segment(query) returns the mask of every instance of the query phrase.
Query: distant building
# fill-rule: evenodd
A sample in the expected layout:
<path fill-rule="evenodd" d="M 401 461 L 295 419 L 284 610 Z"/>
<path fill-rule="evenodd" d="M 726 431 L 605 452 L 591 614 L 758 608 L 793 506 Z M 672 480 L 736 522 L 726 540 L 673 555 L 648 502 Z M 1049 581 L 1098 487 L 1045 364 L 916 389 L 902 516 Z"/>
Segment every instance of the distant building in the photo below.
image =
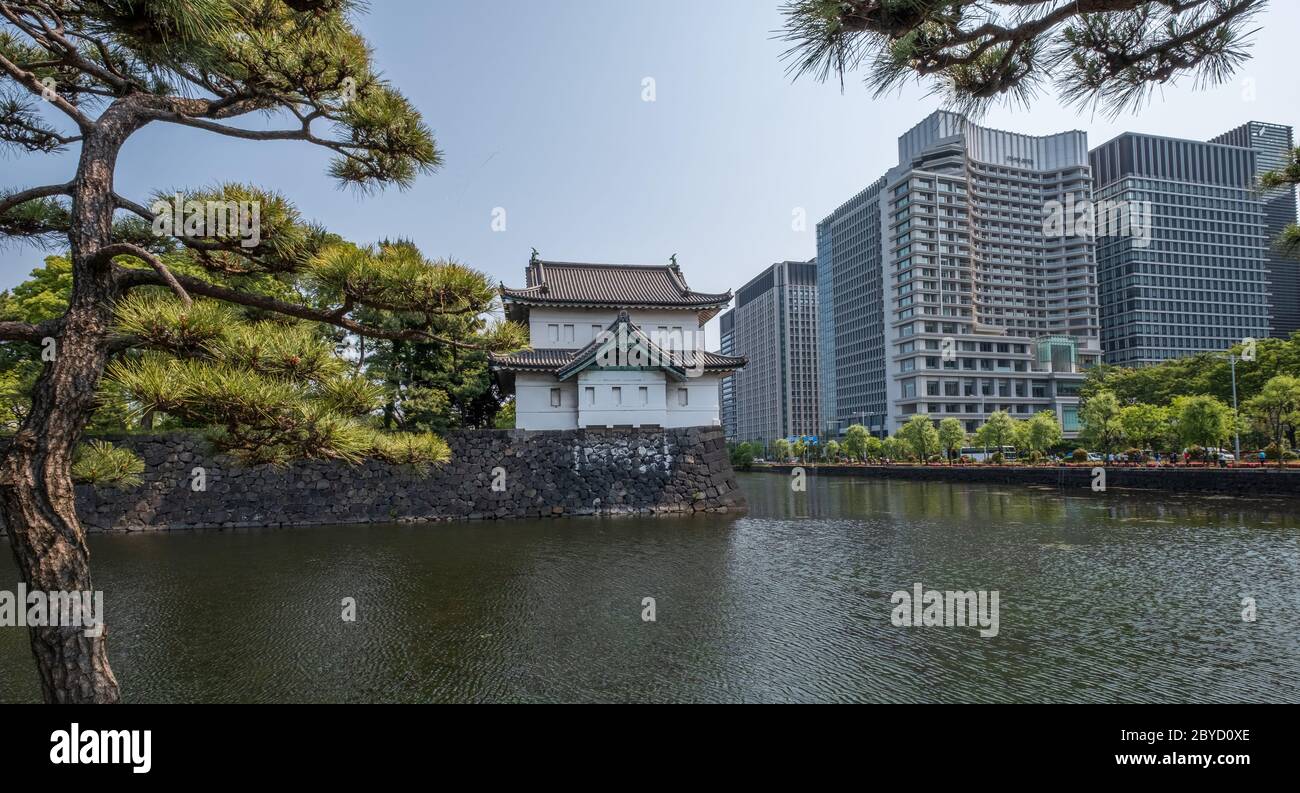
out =
<path fill-rule="evenodd" d="M 677 265 L 628 265 L 546 262 L 534 257 L 526 267 L 526 287 L 500 289 L 508 318 L 528 325 L 532 348 L 516 354 L 490 357 L 490 367 L 502 388 L 516 397 L 516 427 L 524 429 L 719 426 L 719 378 L 744 366 L 744 359 L 705 351 L 703 325 L 731 302 L 731 293 L 709 294 L 689 289 Z"/>
<path fill-rule="evenodd" d="M 1102 345 L 1106 362 L 1123 365 L 1146 365 L 1201 352 L 1224 350 L 1246 338 L 1265 338 L 1269 333 L 1269 272 L 1264 204 L 1252 186 L 1257 169 L 1257 152 L 1247 147 L 1126 132 L 1090 151 L 1096 203 L 1151 204 L 1149 236 L 1119 235 L 1098 238 L 1099 291 L 1102 314 Z"/>
<path fill-rule="evenodd" d="M 1300 261 L 1283 254 L 1272 244 L 1287 226 L 1297 222 L 1297 202 L 1296 187 L 1291 185 L 1271 189 L 1263 195 L 1266 243 L 1265 260 L 1269 283 L 1269 314 L 1271 335 L 1278 338 L 1287 338 L 1300 328 Z M 1249 148 L 1256 153 L 1255 178 L 1264 172 L 1282 169 L 1289 161 L 1289 154 L 1294 148 L 1293 132 L 1290 126 L 1252 121 L 1214 138 L 1210 142 Z"/>
<path fill-rule="evenodd" d="M 817 329 L 818 299 L 815 262 L 783 261 L 770 266 L 736 292 L 736 307 L 721 318 L 722 354 L 742 355 L 748 362 L 745 368 L 724 379 L 722 387 L 723 415 L 728 437 L 738 441 L 764 441 L 793 436 L 816 436 L 820 433 Z"/>
<path fill-rule="evenodd" d="M 899 164 L 821 221 L 817 227 L 817 268 L 821 308 L 822 422 L 828 434 L 841 434 L 848 425 L 862 423 L 878 434 L 894 432 L 914 415 L 925 414 L 935 421 L 953 416 L 972 432 L 998 409 L 1022 419 L 1042 410 L 1054 410 L 1068 437 L 1078 432 L 1078 393 L 1086 368 L 1100 359 L 1094 242 L 1088 235 L 1050 230 L 1044 220 L 1051 207 L 1087 201 L 1091 185 L 1085 132 L 1074 131 L 1041 137 L 983 128 L 954 113 L 938 110 L 898 139 Z"/>
<path fill-rule="evenodd" d="M 719 378 L 720 419 L 724 428 L 726 440 L 733 442 L 738 440 L 735 434 L 736 424 L 735 379 L 734 375 L 726 375 Z M 735 318 L 734 311 L 728 310 L 719 317 L 720 354 L 727 356 L 735 356 Z"/>

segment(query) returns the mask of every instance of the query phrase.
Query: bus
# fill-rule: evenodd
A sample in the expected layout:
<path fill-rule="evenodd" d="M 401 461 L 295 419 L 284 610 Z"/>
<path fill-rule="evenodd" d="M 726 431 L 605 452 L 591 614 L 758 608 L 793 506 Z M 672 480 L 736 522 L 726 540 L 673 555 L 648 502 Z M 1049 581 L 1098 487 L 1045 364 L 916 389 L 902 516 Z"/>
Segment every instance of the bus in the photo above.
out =
<path fill-rule="evenodd" d="M 986 452 L 986 447 L 981 446 L 977 447 L 969 446 L 961 448 L 960 455 L 978 462 L 984 462 L 999 450 L 997 447 L 988 447 Z M 1003 454 L 1003 459 L 1007 461 L 1012 461 L 1017 459 L 1017 453 L 1015 447 L 1011 446 L 1002 446 L 1001 450 Z"/>

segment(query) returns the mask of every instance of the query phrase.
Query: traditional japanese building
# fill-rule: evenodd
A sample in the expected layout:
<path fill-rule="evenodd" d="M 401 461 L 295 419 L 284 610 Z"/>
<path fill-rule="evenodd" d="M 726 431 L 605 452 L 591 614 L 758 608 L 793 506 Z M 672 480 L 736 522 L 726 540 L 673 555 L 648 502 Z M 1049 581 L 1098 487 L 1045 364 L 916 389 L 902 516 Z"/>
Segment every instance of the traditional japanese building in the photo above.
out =
<path fill-rule="evenodd" d="M 719 379 L 745 366 L 746 359 L 705 351 L 704 324 L 729 304 L 732 294 L 695 292 L 687 285 L 674 258 L 669 265 L 623 265 L 543 261 L 534 254 L 526 269 L 526 286 L 518 288 L 499 287 L 508 319 L 528 325 L 532 348 L 512 355 L 491 356 L 490 366 L 504 392 L 516 395 L 516 427 L 523 429 L 719 426 Z"/>

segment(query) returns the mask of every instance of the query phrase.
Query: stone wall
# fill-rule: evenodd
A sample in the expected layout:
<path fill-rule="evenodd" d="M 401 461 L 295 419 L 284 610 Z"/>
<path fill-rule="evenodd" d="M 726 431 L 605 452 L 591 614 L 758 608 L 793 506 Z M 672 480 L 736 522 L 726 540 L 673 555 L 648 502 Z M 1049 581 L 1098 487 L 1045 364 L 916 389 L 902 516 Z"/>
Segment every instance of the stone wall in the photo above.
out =
<path fill-rule="evenodd" d="M 1106 466 L 1106 488 L 1138 489 L 1242 495 L 1300 496 L 1300 470 L 1277 470 L 1273 468 L 1240 468 L 1236 469 L 1167 467 L 1153 468 Z M 898 478 L 920 480 L 1042 485 L 1089 489 L 1092 483 L 1092 466 L 1005 466 L 983 465 L 959 466 L 933 465 L 896 465 L 822 465 L 804 467 L 809 475 L 858 476 L 868 478 Z M 793 465 L 755 465 L 752 470 L 788 474 Z"/>
<path fill-rule="evenodd" d="M 557 431 L 492 430 L 451 432 L 445 436 L 452 449 L 452 461 L 422 477 L 405 467 L 372 462 L 354 466 L 339 462 L 301 462 L 285 468 L 244 466 L 210 451 L 202 437 L 184 433 L 107 439 L 136 451 L 146 462 L 143 485 L 129 490 L 78 485 L 78 514 L 89 532 L 193 528 L 396 522 L 734 510 L 744 508 L 720 428 L 701 427 L 657 430 L 579 430 Z M 196 491 L 192 485 L 195 468 L 203 468 L 204 490 Z"/>

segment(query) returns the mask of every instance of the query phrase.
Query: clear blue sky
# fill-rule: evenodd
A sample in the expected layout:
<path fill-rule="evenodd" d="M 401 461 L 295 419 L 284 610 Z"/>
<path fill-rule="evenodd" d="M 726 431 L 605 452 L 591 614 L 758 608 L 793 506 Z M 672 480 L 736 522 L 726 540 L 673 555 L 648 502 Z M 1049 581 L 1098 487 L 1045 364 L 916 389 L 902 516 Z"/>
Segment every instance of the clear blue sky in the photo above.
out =
<path fill-rule="evenodd" d="M 365 196 L 337 190 L 324 174 L 327 154 L 304 143 L 248 143 L 164 124 L 145 129 L 130 141 L 117 171 L 118 191 L 143 202 L 153 190 L 233 180 L 272 186 L 294 201 L 305 215 L 356 241 L 412 237 L 428 255 L 454 257 L 509 283 L 519 283 L 532 246 L 548 259 L 661 263 L 675 252 L 691 286 L 711 292 L 736 287 L 772 261 L 813 257 L 816 221 L 895 164 L 897 136 L 941 104 L 918 86 L 876 101 L 854 75 L 844 86 L 789 79 L 779 58 L 785 44 L 774 39 L 781 0 L 550 0 L 546 2 L 381 0 L 359 20 L 383 71 L 422 111 L 446 155 L 446 166 L 408 191 Z M 1254 58 L 1233 84 L 1197 92 L 1189 81 L 1162 89 L 1145 111 L 1111 120 L 1065 109 L 1048 92 L 1029 109 L 997 109 L 983 123 L 1033 134 L 1084 128 L 1094 146 L 1125 130 L 1204 139 L 1251 119 L 1300 125 L 1300 88 L 1294 32 L 1300 29 L 1300 2 L 1274 0 L 1255 39 Z M 59 157 L 23 155 L 0 159 L 0 190 L 66 180 L 76 153 Z M 0 288 L 12 287 L 40 262 L 42 252 L 10 244 L 0 248 Z M 506 209 L 507 231 L 491 231 L 493 208 Z M 644 77 L 655 79 L 656 102 L 641 101 Z M 807 210 L 806 230 L 792 230 L 792 210 Z"/>

